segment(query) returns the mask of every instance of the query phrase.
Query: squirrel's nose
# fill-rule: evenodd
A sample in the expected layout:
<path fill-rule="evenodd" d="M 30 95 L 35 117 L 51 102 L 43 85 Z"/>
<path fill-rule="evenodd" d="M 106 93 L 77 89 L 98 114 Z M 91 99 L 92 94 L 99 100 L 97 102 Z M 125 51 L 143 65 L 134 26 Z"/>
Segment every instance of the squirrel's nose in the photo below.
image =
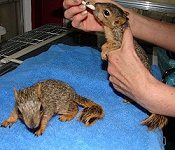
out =
<path fill-rule="evenodd" d="M 39 123 L 35 123 L 33 119 L 32 119 L 28 125 L 27 125 L 30 129 L 34 129 L 38 127 L 39 125 Z"/>

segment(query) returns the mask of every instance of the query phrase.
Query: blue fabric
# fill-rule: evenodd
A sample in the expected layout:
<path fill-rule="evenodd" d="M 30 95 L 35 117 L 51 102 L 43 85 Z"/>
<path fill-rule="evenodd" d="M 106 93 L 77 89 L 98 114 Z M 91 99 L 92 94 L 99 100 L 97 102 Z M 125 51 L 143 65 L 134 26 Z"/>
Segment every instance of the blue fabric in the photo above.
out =
<path fill-rule="evenodd" d="M 108 75 L 102 64 L 103 64 L 100 57 L 100 52 L 95 49 L 88 47 L 71 46 L 60 44 L 51 46 L 49 50 L 35 57 L 26 60 L 16 69 L 5 75 L 0 78 L 0 122 L 6 119 L 10 114 L 14 106 L 14 100 L 13 87 L 15 86 L 17 89 L 24 88 L 44 79 L 57 79 L 62 80 L 68 83 L 81 95 L 91 99 L 99 104 L 104 108 L 105 116 L 102 120 L 98 121 L 91 127 L 87 127 L 75 118 L 68 122 L 59 122 L 57 115 L 51 119 L 43 135 L 39 137 L 35 137 L 34 134 L 29 131 L 21 121 L 17 121 L 11 128 L 0 128 L 0 149 L 5 150 L 52 150 L 129 150 L 164 150 L 162 130 L 148 131 L 147 127 L 140 125 L 140 122 L 148 116 L 140 108 L 131 104 L 123 103 L 122 98 L 109 86 Z"/>
<path fill-rule="evenodd" d="M 158 66 L 154 64 L 153 66 L 152 64 L 152 74 L 158 79 L 156 80 L 160 80 L 161 82 L 162 78 L 162 75 L 160 70 Z"/>

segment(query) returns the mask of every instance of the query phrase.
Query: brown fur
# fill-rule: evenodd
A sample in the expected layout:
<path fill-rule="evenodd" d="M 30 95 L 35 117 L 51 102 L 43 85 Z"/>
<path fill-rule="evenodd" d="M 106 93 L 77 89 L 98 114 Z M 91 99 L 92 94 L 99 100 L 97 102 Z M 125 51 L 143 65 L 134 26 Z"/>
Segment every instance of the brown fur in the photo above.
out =
<path fill-rule="evenodd" d="M 121 47 L 123 36 L 123 32 L 125 29 L 125 28 L 129 26 L 128 19 L 127 17 L 128 13 L 124 11 L 115 5 L 111 3 L 95 3 L 95 6 L 94 15 L 97 19 L 104 27 L 105 34 L 107 42 L 102 46 L 102 51 L 101 56 L 102 54 L 102 59 L 107 60 L 107 53 L 110 51 L 115 50 Z M 144 124 L 142 125 L 147 125 L 150 130 L 152 130 L 158 128 L 163 128 L 167 123 L 168 119 L 164 116 L 163 116 L 156 114 L 150 114 L 152 115 L 140 123 Z M 150 66 L 147 55 L 140 45 L 134 40 L 134 44 L 135 46 L 136 52 L 142 62 L 147 69 L 150 70 Z"/>
<path fill-rule="evenodd" d="M 86 98 L 77 95 L 73 88 L 71 87 L 67 84 L 61 81 L 57 80 L 45 80 L 40 82 L 39 82 L 32 86 L 18 91 L 14 88 L 15 98 L 16 100 L 15 107 L 9 118 L 2 123 L 1 126 L 4 127 L 10 126 L 17 121 L 18 118 L 21 118 L 24 122 L 28 128 L 33 129 L 39 128 L 38 129 L 35 133 L 36 136 L 42 135 L 48 123 L 48 122 L 54 114 L 58 114 L 59 116 L 59 120 L 62 121 L 68 121 L 74 118 L 78 112 L 78 106 L 80 106 L 84 107 L 80 115 L 79 120 L 85 124 L 87 126 L 94 124 L 96 120 L 101 119 L 103 116 L 103 108 L 94 102 Z"/>

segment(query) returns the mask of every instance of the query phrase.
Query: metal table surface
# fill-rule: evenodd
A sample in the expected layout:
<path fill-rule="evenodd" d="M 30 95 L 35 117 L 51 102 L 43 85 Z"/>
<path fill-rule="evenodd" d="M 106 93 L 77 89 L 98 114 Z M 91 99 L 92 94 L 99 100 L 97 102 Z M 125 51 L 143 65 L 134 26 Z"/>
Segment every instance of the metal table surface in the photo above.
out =
<path fill-rule="evenodd" d="M 175 13 L 175 0 L 148 0 L 150 1 L 144 0 L 116 0 L 116 2 L 120 3 L 122 5 L 127 7 L 140 9 L 153 11 L 164 12 L 171 13 Z"/>

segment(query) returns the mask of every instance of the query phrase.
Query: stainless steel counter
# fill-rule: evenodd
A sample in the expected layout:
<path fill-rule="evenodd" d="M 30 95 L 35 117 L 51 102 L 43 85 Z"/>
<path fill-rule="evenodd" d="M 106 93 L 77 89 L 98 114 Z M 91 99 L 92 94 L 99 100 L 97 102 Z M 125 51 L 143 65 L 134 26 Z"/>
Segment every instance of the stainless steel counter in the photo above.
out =
<path fill-rule="evenodd" d="M 155 11 L 160 12 L 175 13 L 175 0 L 148 0 L 150 1 L 144 0 L 117 0 L 115 1 L 121 4 L 126 7 L 135 8 L 145 10 Z"/>

